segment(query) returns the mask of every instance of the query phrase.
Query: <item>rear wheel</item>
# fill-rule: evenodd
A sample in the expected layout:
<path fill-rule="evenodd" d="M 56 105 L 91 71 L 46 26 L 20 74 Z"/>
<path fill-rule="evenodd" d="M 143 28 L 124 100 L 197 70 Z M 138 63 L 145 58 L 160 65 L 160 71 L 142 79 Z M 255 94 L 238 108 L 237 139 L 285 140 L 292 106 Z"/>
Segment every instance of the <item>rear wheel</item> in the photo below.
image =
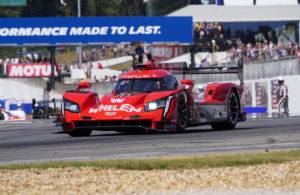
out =
<path fill-rule="evenodd" d="M 33 117 L 37 119 L 41 119 L 45 118 L 45 112 L 42 108 L 38 108 L 40 109 L 37 109 L 35 113 L 35 117 Z"/>
<path fill-rule="evenodd" d="M 3 114 L 4 113 L 0 113 L 0 120 L 4 120 L 5 118 Z"/>
<path fill-rule="evenodd" d="M 215 130 L 229 130 L 234 129 L 237 123 L 239 115 L 240 110 L 240 106 L 238 94 L 234 91 L 232 90 L 230 93 L 227 103 L 227 121 L 223 122 L 215 123 L 211 124 L 212 128 Z"/>
<path fill-rule="evenodd" d="M 177 118 L 176 131 L 179 132 L 184 132 L 187 125 L 187 117 L 188 119 L 187 107 L 186 94 L 183 93 L 179 95 L 177 109 Z"/>
<path fill-rule="evenodd" d="M 74 137 L 79 137 L 90 136 L 92 132 L 92 130 L 88 129 L 81 129 L 79 130 L 75 130 L 68 132 L 67 132 L 69 136 Z"/>

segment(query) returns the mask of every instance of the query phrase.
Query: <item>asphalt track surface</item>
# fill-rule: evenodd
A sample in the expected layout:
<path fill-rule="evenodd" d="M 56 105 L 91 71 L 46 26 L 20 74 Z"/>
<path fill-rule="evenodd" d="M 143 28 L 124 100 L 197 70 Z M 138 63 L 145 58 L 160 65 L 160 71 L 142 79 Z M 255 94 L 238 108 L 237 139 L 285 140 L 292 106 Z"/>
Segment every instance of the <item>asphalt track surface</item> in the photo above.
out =
<path fill-rule="evenodd" d="M 23 163 L 53 161 L 87 160 L 108 159 L 156 158 L 159 157 L 175 157 L 227 153 L 234 153 L 255 151 L 276 150 L 300 149 L 300 116 L 286 117 L 249 119 L 245 122 L 239 123 L 235 130 L 219 131 L 214 131 L 208 126 L 195 127 L 190 129 L 185 133 L 158 133 L 132 134 L 120 133 L 112 131 L 94 131 L 90 137 L 71 137 L 66 134 L 55 134 L 55 132 L 61 131 L 61 127 L 55 127 L 51 120 L 6 121 L 0 121 L 0 165 L 17 164 Z"/>

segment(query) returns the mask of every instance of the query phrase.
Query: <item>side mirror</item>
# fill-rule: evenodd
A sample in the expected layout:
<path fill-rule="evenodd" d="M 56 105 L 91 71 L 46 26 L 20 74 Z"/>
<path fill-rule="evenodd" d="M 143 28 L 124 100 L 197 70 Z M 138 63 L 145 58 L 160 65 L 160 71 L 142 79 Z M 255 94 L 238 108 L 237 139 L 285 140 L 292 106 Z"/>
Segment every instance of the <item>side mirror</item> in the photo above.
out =
<path fill-rule="evenodd" d="M 182 80 L 181 83 L 184 87 L 189 93 L 193 93 L 192 92 L 194 85 L 194 80 L 190 79 L 186 79 L 188 80 Z"/>
<path fill-rule="evenodd" d="M 76 90 L 76 91 L 80 91 L 80 89 L 87 88 L 91 88 L 92 84 L 89 82 L 80 82 L 78 85 L 77 89 Z"/>
<path fill-rule="evenodd" d="M 187 85 L 191 86 L 194 85 L 194 80 L 190 79 L 186 79 L 188 80 L 181 80 L 181 84 L 183 85 Z"/>

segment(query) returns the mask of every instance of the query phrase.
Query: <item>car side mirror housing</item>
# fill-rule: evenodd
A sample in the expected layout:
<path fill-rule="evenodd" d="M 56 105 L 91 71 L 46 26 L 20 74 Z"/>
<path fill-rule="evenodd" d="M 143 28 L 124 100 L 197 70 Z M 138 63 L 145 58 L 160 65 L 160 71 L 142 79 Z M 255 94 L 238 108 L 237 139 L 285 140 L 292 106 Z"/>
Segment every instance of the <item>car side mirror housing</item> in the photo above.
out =
<path fill-rule="evenodd" d="M 181 83 L 186 90 L 190 93 L 192 93 L 192 92 L 194 85 L 194 80 L 190 79 L 186 80 L 182 80 Z"/>
<path fill-rule="evenodd" d="M 181 80 L 181 84 L 183 85 L 187 85 L 192 86 L 194 85 L 194 80 L 190 79 L 186 79 L 188 80 Z"/>
<path fill-rule="evenodd" d="M 89 82 L 80 82 L 79 84 L 78 82 L 78 86 L 76 90 L 76 91 L 80 91 L 82 89 L 87 88 L 91 88 L 92 84 Z"/>

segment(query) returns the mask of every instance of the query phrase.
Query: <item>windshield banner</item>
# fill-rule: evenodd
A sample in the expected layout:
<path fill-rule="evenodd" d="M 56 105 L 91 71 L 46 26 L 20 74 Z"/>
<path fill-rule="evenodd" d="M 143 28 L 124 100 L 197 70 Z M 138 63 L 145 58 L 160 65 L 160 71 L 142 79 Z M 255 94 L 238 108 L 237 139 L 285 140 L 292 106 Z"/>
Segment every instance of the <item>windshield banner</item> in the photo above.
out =
<path fill-rule="evenodd" d="M 135 43 L 136 41 L 148 43 L 192 43 L 193 39 L 193 32 L 192 17 L 87 17 L 77 18 L 73 17 L 65 18 L 0 18 L 0 46 L 48 46 L 71 45 L 94 45 L 116 43 Z"/>

